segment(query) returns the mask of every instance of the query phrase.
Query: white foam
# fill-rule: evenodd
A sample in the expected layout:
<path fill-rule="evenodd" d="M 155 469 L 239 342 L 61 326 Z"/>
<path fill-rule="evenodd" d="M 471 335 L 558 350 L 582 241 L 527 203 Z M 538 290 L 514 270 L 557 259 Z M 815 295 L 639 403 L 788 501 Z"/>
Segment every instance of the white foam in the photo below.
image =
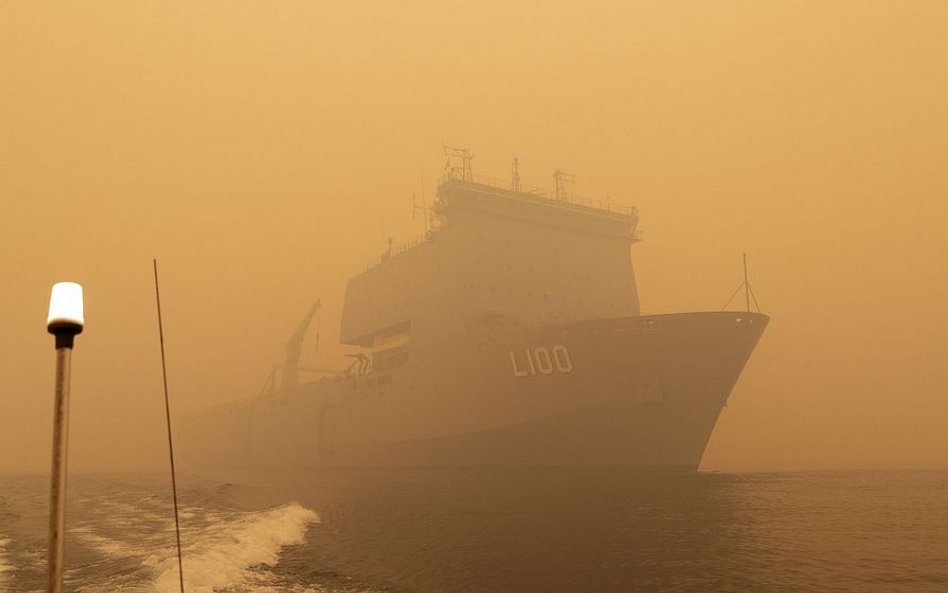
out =
<path fill-rule="evenodd" d="M 128 543 L 119 541 L 106 537 L 94 532 L 91 528 L 83 526 L 70 529 L 69 533 L 75 535 L 82 542 L 94 548 L 103 554 L 110 558 L 133 557 L 141 556 L 141 552 L 136 551 L 134 547 Z"/>
<path fill-rule="evenodd" d="M 261 565 L 275 566 L 278 562 L 280 553 L 285 546 L 302 543 L 308 524 L 320 521 L 316 513 L 294 502 L 268 510 L 240 515 L 211 524 L 199 531 L 190 533 L 183 540 L 183 555 L 185 590 L 194 593 L 212 593 L 218 590 L 235 588 L 249 581 L 260 582 L 262 572 L 250 570 Z M 159 593 L 171 593 L 178 591 L 179 581 L 177 558 L 173 554 L 156 560 L 155 590 Z"/>
<path fill-rule="evenodd" d="M 8 582 L 8 572 L 12 571 L 13 567 L 9 562 L 8 554 L 6 548 L 9 544 L 11 540 L 0 535 L 0 592 L 7 591 L 6 586 Z"/>

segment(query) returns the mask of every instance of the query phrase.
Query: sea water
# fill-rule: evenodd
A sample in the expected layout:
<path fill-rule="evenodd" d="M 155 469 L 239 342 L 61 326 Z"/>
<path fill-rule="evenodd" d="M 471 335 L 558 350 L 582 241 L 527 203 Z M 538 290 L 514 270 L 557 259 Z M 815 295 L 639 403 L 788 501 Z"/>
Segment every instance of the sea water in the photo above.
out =
<path fill-rule="evenodd" d="M 178 478 L 186 592 L 475 592 L 588 591 L 917 592 L 948 591 L 948 471 L 868 471 L 730 474 L 667 474 L 614 468 L 408 468 L 260 474 L 183 475 Z M 153 475 L 71 475 L 68 494 L 65 590 L 86 592 L 174 592 L 179 586 L 169 479 Z M 0 592 L 44 591 L 48 478 L 44 476 L 0 475 Z"/>

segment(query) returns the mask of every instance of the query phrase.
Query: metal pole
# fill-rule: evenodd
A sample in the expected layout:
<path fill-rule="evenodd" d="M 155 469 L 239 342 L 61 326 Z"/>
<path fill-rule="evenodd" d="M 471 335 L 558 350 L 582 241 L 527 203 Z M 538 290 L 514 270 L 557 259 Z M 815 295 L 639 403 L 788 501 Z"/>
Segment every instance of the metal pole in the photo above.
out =
<path fill-rule="evenodd" d="M 61 347 L 57 344 L 57 361 L 55 391 L 52 462 L 49 531 L 48 572 L 48 593 L 62 593 L 64 546 L 65 510 L 66 494 L 68 423 L 71 361 L 71 345 Z"/>
<path fill-rule="evenodd" d="M 153 259 L 153 263 L 159 333 L 159 340 L 161 355 L 162 371 L 166 416 L 166 422 L 172 485 L 173 505 L 175 524 L 176 545 L 178 561 L 180 593 L 184 593 L 183 564 L 181 545 L 179 516 L 174 459 L 173 444 L 167 376 L 161 308 L 158 278 L 157 259 Z"/>
<path fill-rule="evenodd" d="M 747 260 L 746 253 L 744 253 L 743 256 L 744 282 L 745 293 L 746 307 L 746 311 L 750 312 L 750 295 L 748 279 L 747 268 Z"/>
<path fill-rule="evenodd" d="M 55 385 L 53 436 L 49 529 L 48 568 L 48 593 L 61 593 L 63 580 L 68 430 L 71 357 L 75 336 L 82 332 L 84 324 L 82 288 L 77 282 L 58 282 L 52 287 L 47 325 L 48 332 L 54 335 L 57 358 Z"/>

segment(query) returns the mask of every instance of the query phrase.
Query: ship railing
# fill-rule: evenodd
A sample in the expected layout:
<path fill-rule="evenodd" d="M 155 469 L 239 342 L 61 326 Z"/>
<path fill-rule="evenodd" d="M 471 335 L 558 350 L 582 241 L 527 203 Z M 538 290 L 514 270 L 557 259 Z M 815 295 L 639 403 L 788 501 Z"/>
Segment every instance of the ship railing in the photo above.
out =
<path fill-rule="evenodd" d="M 435 231 L 428 231 L 416 237 L 407 242 L 392 246 L 390 250 L 372 259 L 363 266 L 362 272 L 365 272 L 380 265 L 385 262 L 420 245 L 429 241 L 433 235 Z"/>
<path fill-rule="evenodd" d="M 604 199 L 594 199 L 571 192 L 562 192 L 559 198 L 553 197 L 553 192 L 543 188 L 521 184 L 516 188 L 512 187 L 512 183 L 484 175 L 469 173 L 465 175 L 462 171 L 456 168 L 452 168 L 445 171 L 440 178 L 441 183 L 453 180 L 465 181 L 508 191 L 514 191 L 547 201 L 558 203 L 565 203 L 586 208 L 630 216 L 637 216 L 637 208 L 625 204 L 614 202 L 608 197 Z"/>

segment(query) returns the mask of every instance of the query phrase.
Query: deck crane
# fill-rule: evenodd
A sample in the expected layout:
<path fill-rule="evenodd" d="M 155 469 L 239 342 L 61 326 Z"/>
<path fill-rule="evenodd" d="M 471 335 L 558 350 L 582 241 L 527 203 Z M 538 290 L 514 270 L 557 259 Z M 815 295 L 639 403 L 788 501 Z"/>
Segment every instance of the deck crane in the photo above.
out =
<path fill-rule="evenodd" d="M 277 390 L 276 380 L 278 372 L 282 372 L 280 390 L 285 391 L 296 388 L 299 384 L 299 372 L 303 370 L 319 372 L 319 370 L 300 367 L 299 363 L 305 335 L 313 319 L 317 314 L 321 306 L 321 301 L 317 300 L 310 308 L 293 333 L 285 346 L 286 356 L 283 366 L 274 366 L 258 396 L 273 395 Z M 316 347 L 318 351 L 319 332 L 317 320 Z"/>
<path fill-rule="evenodd" d="M 312 306 L 289 339 L 286 345 L 286 356 L 283 368 L 283 377 L 282 386 L 284 391 L 293 389 L 299 385 L 299 362 L 305 335 L 314 317 L 321 306 L 321 301 L 317 300 Z M 318 347 L 318 328 L 317 330 L 317 349 Z"/>

